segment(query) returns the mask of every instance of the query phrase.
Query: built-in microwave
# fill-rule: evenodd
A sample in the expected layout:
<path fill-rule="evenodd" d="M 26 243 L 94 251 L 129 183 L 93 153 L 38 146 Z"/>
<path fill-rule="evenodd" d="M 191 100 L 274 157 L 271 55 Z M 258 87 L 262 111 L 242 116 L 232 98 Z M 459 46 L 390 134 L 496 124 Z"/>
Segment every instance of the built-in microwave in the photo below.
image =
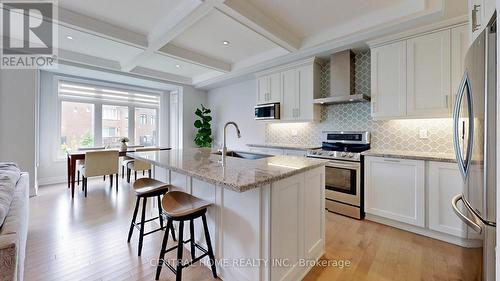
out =
<path fill-rule="evenodd" d="M 280 103 L 271 103 L 269 104 L 264 104 L 255 106 L 255 120 L 273 120 L 280 119 Z"/>

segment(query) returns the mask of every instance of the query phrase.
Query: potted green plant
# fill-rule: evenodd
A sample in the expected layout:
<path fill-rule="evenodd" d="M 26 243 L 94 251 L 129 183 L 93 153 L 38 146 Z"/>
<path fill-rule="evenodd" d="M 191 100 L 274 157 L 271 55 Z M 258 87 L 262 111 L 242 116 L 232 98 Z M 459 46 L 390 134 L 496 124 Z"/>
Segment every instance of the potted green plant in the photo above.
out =
<path fill-rule="evenodd" d="M 200 108 L 196 108 L 195 114 L 198 118 L 194 123 L 194 125 L 198 130 L 194 139 L 194 143 L 199 147 L 211 147 L 213 141 L 212 136 L 211 124 L 209 123 L 212 121 L 212 117 L 210 116 L 211 110 L 205 107 L 202 103 Z"/>

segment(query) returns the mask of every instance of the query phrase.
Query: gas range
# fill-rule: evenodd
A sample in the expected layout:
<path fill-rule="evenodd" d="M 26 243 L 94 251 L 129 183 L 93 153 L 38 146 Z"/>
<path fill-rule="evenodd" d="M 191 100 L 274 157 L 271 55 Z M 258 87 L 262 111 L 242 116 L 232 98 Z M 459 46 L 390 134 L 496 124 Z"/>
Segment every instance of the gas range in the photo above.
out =
<path fill-rule="evenodd" d="M 323 133 L 322 149 L 311 150 L 307 152 L 307 157 L 327 159 L 360 162 L 361 160 L 361 152 L 370 149 L 370 132 L 346 131 L 327 131 Z"/>
<path fill-rule="evenodd" d="M 321 149 L 307 151 L 307 157 L 328 159 L 330 160 L 325 166 L 325 208 L 330 211 L 361 220 L 364 217 L 363 194 L 364 187 L 363 182 L 363 166 L 361 162 L 361 152 L 370 149 L 370 132 L 363 132 L 329 131 L 323 133 L 323 144 Z"/>

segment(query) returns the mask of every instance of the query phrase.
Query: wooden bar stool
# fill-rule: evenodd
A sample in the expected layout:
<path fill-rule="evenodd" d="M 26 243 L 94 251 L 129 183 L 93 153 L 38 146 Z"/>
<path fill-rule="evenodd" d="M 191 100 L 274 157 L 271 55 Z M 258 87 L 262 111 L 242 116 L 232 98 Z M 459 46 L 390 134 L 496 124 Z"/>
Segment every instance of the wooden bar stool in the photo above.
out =
<path fill-rule="evenodd" d="M 134 227 L 138 229 L 139 233 L 138 256 L 141 256 L 144 235 L 145 236 L 161 230 L 170 229 L 170 230 L 175 241 L 175 233 L 172 225 L 164 227 L 164 225 L 161 208 L 161 195 L 165 194 L 169 189 L 170 185 L 151 178 L 142 178 L 134 182 L 133 187 L 136 194 L 136 202 L 132 220 L 129 231 L 127 243 L 130 243 Z M 159 213 L 158 217 L 151 218 L 147 220 L 145 219 L 146 213 L 147 199 L 157 197 Z M 160 223 L 160 228 L 144 233 L 145 223 L 156 220 L 159 219 Z M 136 222 L 136 219 L 141 198 L 143 201 L 141 218 L 140 222 Z"/>
<path fill-rule="evenodd" d="M 189 266 L 207 256 L 210 260 L 213 277 L 217 279 L 217 274 L 215 264 L 215 258 L 212 248 L 211 241 L 206 218 L 207 207 L 212 204 L 186 193 L 179 191 L 169 191 L 163 197 L 162 202 L 163 214 L 167 219 L 167 228 L 171 227 L 174 220 L 179 222 L 178 244 L 166 250 L 168 239 L 168 230 L 165 233 L 160 252 L 156 274 L 156 280 L 159 279 L 163 263 L 176 275 L 176 280 L 180 281 L 182 277 L 182 269 Z M 194 235 L 194 219 L 202 217 L 202 221 L 208 250 L 203 248 L 195 242 Z M 190 242 L 191 250 L 191 256 L 192 260 L 186 264 L 182 264 L 183 244 Z M 177 263 L 176 268 L 164 259 L 165 254 L 177 248 Z M 190 221 L 190 240 L 183 241 L 183 230 L 185 221 Z M 204 253 L 199 257 L 195 257 L 195 247 Z"/>

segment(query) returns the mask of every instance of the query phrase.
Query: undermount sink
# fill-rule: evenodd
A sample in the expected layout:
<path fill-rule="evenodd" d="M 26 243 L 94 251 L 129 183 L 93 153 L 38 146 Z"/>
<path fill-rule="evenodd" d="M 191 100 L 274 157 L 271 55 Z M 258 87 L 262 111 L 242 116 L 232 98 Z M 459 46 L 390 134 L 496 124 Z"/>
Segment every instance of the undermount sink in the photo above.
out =
<path fill-rule="evenodd" d="M 259 154 L 247 152 L 232 151 L 228 151 L 225 156 L 252 160 L 263 159 L 263 158 L 272 157 L 272 155 L 263 154 Z M 222 152 L 220 151 L 216 152 L 212 153 L 214 154 L 219 155 L 222 155 Z"/>

